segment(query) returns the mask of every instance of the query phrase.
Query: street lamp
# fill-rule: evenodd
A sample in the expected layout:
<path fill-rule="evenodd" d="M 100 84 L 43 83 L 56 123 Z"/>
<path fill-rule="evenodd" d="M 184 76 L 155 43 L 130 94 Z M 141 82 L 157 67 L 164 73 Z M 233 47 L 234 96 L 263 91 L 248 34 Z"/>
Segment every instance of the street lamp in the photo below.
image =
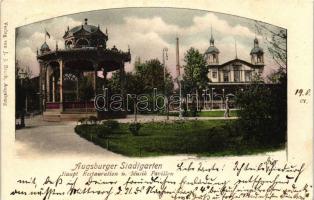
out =
<path fill-rule="evenodd" d="M 183 116 L 182 115 L 183 110 L 182 109 L 182 85 L 181 83 L 183 79 L 181 75 L 180 74 L 177 78 L 179 86 L 179 94 L 180 98 L 179 107 L 179 119 L 182 119 Z"/>
<path fill-rule="evenodd" d="M 166 46 L 164 49 L 163 47 L 162 53 L 163 57 L 163 61 L 164 73 L 164 78 L 163 76 L 164 80 L 164 84 L 165 84 L 166 76 L 166 67 L 165 60 L 168 60 L 168 56 L 167 51 L 168 53 L 168 49 Z"/>
<path fill-rule="evenodd" d="M 167 51 L 168 53 L 168 49 L 166 46 L 165 49 L 164 47 L 162 51 L 163 57 L 163 64 L 164 72 L 163 76 L 164 84 L 164 94 L 166 97 L 167 98 L 166 103 L 167 104 L 163 104 L 166 106 L 167 116 L 167 120 L 169 120 L 169 109 L 168 100 L 168 96 L 166 96 L 166 68 L 165 60 L 168 60 L 168 56 Z"/>
<path fill-rule="evenodd" d="M 212 111 L 213 109 L 213 92 L 215 89 L 216 88 L 211 88 L 211 93 L 212 99 L 211 99 L 212 101 L 211 106 Z"/>
<path fill-rule="evenodd" d="M 225 98 L 224 95 L 225 89 L 223 87 L 222 92 L 223 92 L 222 101 L 223 105 L 222 105 L 224 109 L 225 105 L 224 102 Z"/>

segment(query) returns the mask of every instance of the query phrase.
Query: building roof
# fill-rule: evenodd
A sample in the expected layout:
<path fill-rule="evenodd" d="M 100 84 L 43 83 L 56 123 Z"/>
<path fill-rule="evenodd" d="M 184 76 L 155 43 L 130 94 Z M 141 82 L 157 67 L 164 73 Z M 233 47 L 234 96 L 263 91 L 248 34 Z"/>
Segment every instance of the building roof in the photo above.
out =
<path fill-rule="evenodd" d="M 236 58 L 236 59 L 231 60 L 219 65 L 212 65 L 209 67 L 219 67 L 217 68 L 223 67 L 227 65 L 229 65 L 233 63 L 238 63 L 246 65 L 252 67 L 260 67 L 264 66 L 263 64 L 259 64 L 255 65 L 246 61 Z"/>
<path fill-rule="evenodd" d="M 96 32 L 98 29 L 99 28 L 93 25 L 85 24 L 84 25 L 80 25 L 73 28 L 68 31 L 69 34 L 74 34 L 80 31 L 80 30 L 84 30 L 90 33 Z"/>
<path fill-rule="evenodd" d="M 254 54 L 263 53 L 263 49 L 261 47 L 257 46 L 256 46 L 254 47 L 253 47 L 250 53 L 250 54 Z"/>
<path fill-rule="evenodd" d="M 46 40 L 42 45 L 40 49 L 42 51 L 50 51 L 50 49 L 47 43 L 46 44 Z"/>
<path fill-rule="evenodd" d="M 83 31 L 85 35 L 87 32 L 87 35 L 96 33 L 100 33 L 102 35 L 106 35 L 101 31 L 99 26 L 97 27 L 93 25 L 89 25 L 87 22 L 87 19 L 85 19 L 85 23 L 81 25 L 77 26 L 74 27 L 70 29 L 68 27 L 68 29 L 65 33 L 63 37 L 65 38 L 73 36 L 78 33 Z"/>
<path fill-rule="evenodd" d="M 205 53 L 206 54 L 215 53 L 219 53 L 219 49 L 214 46 L 209 46 Z"/>

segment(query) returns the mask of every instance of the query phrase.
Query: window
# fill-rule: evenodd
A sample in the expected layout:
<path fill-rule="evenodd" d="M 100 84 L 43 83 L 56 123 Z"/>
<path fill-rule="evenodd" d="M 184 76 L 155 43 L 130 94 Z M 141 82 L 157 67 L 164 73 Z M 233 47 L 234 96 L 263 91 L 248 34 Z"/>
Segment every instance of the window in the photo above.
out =
<path fill-rule="evenodd" d="M 229 72 L 228 71 L 224 71 L 223 74 L 223 78 L 224 82 L 229 82 Z"/>
<path fill-rule="evenodd" d="M 245 71 L 245 81 L 249 82 L 250 80 L 251 82 L 251 75 L 252 77 L 251 71 Z"/>
<path fill-rule="evenodd" d="M 213 71 L 212 74 L 212 78 L 217 78 L 217 71 Z"/>
<path fill-rule="evenodd" d="M 88 45 L 88 41 L 85 39 L 79 39 L 77 42 L 77 46 L 83 47 Z"/>
<path fill-rule="evenodd" d="M 234 82 L 240 82 L 240 70 L 235 70 L 234 73 Z"/>

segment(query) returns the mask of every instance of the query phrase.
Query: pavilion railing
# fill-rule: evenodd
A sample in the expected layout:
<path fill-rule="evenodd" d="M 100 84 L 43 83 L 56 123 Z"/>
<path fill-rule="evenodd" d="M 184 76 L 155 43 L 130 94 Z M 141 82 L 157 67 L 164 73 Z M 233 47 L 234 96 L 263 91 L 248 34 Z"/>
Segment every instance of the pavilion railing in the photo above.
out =
<path fill-rule="evenodd" d="M 65 111 L 82 112 L 95 112 L 94 103 L 93 101 L 80 102 L 72 101 L 70 102 L 63 102 L 63 110 Z"/>
<path fill-rule="evenodd" d="M 46 109 L 59 109 L 60 107 L 60 103 L 58 102 L 46 102 Z"/>
<path fill-rule="evenodd" d="M 78 101 L 69 101 L 67 102 L 63 102 L 63 111 L 76 112 L 95 112 L 94 103 L 93 101 L 82 102 Z M 59 109 L 60 107 L 60 102 L 46 102 L 46 109 Z"/>

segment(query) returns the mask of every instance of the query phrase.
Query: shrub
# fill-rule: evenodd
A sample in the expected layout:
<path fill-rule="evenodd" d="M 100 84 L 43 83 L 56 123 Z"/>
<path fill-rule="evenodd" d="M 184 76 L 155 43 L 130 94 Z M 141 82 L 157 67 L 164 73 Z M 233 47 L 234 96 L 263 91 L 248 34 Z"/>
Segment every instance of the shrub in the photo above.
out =
<path fill-rule="evenodd" d="M 98 119 L 97 118 L 96 116 L 88 116 L 90 117 L 86 120 L 92 124 L 97 124 Z"/>
<path fill-rule="evenodd" d="M 139 123 L 132 123 L 129 125 L 129 129 L 132 134 L 136 136 L 139 135 L 139 131 L 141 127 L 141 124 Z"/>
<path fill-rule="evenodd" d="M 97 136 L 100 138 L 105 138 L 110 134 L 112 133 L 111 129 L 104 125 L 97 125 L 96 128 L 95 133 L 96 131 Z"/>
<path fill-rule="evenodd" d="M 105 122 L 101 123 L 110 129 L 118 129 L 119 127 L 119 122 L 114 120 L 106 120 L 108 121 L 103 121 Z"/>
<path fill-rule="evenodd" d="M 81 124 L 86 124 L 87 119 L 85 118 L 81 118 L 77 121 Z"/>

